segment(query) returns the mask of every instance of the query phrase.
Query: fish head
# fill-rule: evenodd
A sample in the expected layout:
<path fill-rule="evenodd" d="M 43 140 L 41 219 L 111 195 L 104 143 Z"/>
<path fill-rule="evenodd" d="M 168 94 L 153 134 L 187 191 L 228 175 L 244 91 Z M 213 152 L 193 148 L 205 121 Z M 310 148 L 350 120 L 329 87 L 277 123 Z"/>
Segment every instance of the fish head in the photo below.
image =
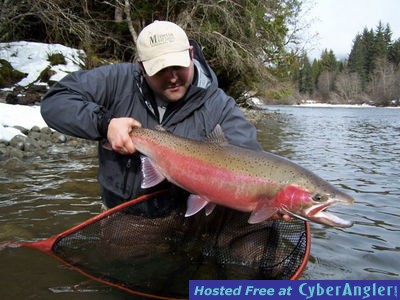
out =
<path fill-rule="evenodd" d="M 354 203 L 354 200 L 351 196 L 332 187 L 311 191 L 309 191 L 301 187 L 292 185 L 284 188 L 277 195 L 277 199 L 279 202 L 280 208 L 283 212 L 306 221 L 310 221 L 331 226 L 340 227 L 351 227 L 353 223 L 351 221 L 345 220 L 331 213 L 326 211 L 326 208 L 337 205 L 350 205 Z"/>

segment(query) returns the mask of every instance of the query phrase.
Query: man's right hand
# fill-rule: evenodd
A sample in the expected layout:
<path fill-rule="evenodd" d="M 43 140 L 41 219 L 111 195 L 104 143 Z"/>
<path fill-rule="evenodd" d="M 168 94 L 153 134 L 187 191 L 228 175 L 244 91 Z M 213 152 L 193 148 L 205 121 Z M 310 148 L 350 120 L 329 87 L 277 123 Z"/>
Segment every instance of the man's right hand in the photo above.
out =
<path fill-rule="evenodd" d="M 134 127 L 141 127 L 141 125 L 136 119 L 125 117 L 120 118 L 112 118 L 109 124 L 107 134 L 107 138 L 112 150 L 121 154 L 126 155 L 133 154 L 136 150 L 131 138 L 130 135 Z"/>

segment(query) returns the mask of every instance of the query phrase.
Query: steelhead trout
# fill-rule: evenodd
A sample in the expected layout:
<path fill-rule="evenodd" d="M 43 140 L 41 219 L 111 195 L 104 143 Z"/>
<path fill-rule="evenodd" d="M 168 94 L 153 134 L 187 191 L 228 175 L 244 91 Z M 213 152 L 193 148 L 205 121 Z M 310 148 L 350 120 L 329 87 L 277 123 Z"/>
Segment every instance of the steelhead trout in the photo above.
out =
<path fill-rule="evenodd" d="M 183 138 L 161 130 L 154 130 L 136 127 L 130 135 L 137 150 L 143 154 L 142 158 L 143 188 L 148 188 L 156 185 L 165 179 L 191 193 L 188 199 L 186 216 L 190 216 L 205 208 L 208 215 L 216 205 L 221 205 L 245 212 L 251 212 L 248 222 L 255 223 L 262 222 L 278 212 L 285 213 L 303 220 L 339 227 L 351 227 L 352 223 L 325 211 L 327 207 L 340 204 L 347 205 L 354 203 L 354 199 L 308 170 L 282 157 L 265 152 L 259 152 L 231 145 L 226 142 L 221 128 L 218 124 L 208 141 L 196 141 Z"/>

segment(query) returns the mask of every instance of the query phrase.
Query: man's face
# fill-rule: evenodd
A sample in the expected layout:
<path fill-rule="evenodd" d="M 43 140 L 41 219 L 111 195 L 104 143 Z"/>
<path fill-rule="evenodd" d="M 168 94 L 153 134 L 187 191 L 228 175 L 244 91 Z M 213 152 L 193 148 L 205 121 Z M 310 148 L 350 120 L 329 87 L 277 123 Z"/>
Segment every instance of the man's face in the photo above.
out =
<path fill-rule="evenodd" d="M 149 76 L 144 72 L 146 81 L 155 94 L 156 94 L 166 101 L 174 102 L 178 101 L 183 98 L 187 91 L 193 80 L 194 73 L 194 69 L 193 60 L 191 60 L 190 65 L 186 67 L 173 66 L 165 68 L 161 70 L 153 76 Z M 193 49 L 190 49 L 190 54 L 192 58 Z"/>

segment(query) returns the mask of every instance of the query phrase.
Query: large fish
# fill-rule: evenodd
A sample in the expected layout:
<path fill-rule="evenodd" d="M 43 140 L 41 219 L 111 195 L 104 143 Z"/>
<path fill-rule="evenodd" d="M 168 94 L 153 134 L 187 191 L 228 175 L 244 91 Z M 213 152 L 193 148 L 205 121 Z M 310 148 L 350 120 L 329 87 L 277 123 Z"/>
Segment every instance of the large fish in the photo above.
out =
<path fill-rule="evenodd" d="M 217 204 L 245 212 L 251 212 L 248 223 L 255 223 L 262 222 L 278 212 L 284 213 L 301 219 L 338 227 L 350 227 L 352 223 L 325 211 L 327 207 L 339 204 L 348 205 L 353 203 L 354 199 L 308 170 L 282 157 L 265 152 L 259 152 L 231 145 L 226 142 L 219 124 L 211 135 L 208 141 L 196 141 L 183 138 L 161 130 L 154 130 L 136 127 L 130 135 L 137 150 L 142 153 L 143 188 L 148 188 L 156 185 L 165 179 L 190 192 L 187 209 L 186 216 L 190 216 L 205 208 L 208 215 Z"/>

